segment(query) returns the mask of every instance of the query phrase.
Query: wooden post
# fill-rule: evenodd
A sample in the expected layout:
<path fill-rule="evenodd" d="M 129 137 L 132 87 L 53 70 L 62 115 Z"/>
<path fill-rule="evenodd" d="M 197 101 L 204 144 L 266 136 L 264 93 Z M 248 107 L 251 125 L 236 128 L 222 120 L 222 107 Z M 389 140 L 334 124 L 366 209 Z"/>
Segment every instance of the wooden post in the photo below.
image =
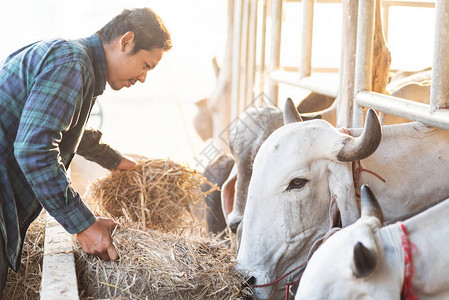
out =
<path fill-rule="evenodd" d="M 381 9 L 381 0 L 376 0 L 375 11 L 375 21 L 373 41 L 373 53 L 372 76 L 372 83 L 371 90 L 378 93 L 385 93 L 385 90 L 388 83 L 388 77 L 390 68 L 391 60 L 391 55 L 389 50 L 387 46 L 383 30 L 382 22 Z"/>

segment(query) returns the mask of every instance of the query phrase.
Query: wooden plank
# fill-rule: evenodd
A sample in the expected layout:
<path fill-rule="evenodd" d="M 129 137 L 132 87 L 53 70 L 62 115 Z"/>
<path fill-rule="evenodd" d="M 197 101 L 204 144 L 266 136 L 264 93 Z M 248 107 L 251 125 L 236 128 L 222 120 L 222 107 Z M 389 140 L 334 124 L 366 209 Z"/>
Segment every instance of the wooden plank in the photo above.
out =
<path fill-rule="evenodd" d="M 47 222 L 45 234 L 44 253 L 42 275 L 42 283 L 40 299 L 43 300 L 79 300 L 78 287 L 75 266 L 75 261 L 73 251 L 72 237 L 54 218 L 47 214 Z"/>

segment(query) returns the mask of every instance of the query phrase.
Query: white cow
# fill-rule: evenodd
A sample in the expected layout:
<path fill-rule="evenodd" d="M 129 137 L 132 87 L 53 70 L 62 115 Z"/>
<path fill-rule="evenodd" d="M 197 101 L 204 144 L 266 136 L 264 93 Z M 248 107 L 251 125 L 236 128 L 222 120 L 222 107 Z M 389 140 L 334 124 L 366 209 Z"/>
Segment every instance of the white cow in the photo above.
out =
<path fill-rule="evenodd" d="M 272 282 L 306 260 L 312 246 L 324 236 L 328 230 L 338 224 L 340 215 L 342 225 L 347 226 L 359 218 L 359 203 L 354 186 L 352 162 L 360 161 L 364 168 L 373 172 L 361 172 L 357 186 L 368 183 L 375 189 L 386 220 L 411 212 L 426 204 L 449 196 L 449 186 L 446 180 L 449 168 L 449 131 L 428 127 L 417 122 L 380 127 L 375 112 L 370 110 L 367 115 L 365 128 L 349 130 L 350 136 L 321 119 L 288 124 L 271 134 L 261 147 L 255 158 L 244 217 L 242 237 L 237 259 L 237 267 L 254 281 L 257 296 L 264 299 L 282 297 L 278 293 L 286 283 L 299 277 L 294 274 L 281 281 L 265 287 L 256 287 Z"/>
<path fill-rule="evenodd" d="M 449 259 L 447 255 L 449 251 L 449 199 L 405 221 L 382 228 L 382 213 L 374 196 L 366 185 L 362 188 L 362 217 L 355 223 L 337 232 L 324 242 L 311 258 L 304 273 L 295 299 L 313 300 L 324 299 L 328 300 L 353 299 L 436 299 L 449 299 Z"/>
<path fill-rule="evenodd" d="M 261 145 L 272 132 L 284 125 L 283 111 L 276 107 L 266 106 L 264 107 L 256 107 L 250 108 L 242 112 L 236 123 L 232 128 L 229 135 L 229 147 L 236 163 L 231 175 L 223 185 L 221 197 L 223 210 L 226 222 L 233 232 L 235 231 L 242 220 L 245 207 L 249 183 L 252 173 L 252 167 L 254 159 Z M 301 115 L 306 120 L 317 118 L 322 118 L 330 122 L 334 121 L 335 114 L 334 104 L 326 109 L 312 113 L 305 113 Z M 305 99 L 307 103 L 312 100 L 325 100 L 328 104 L 330 98 L 322 95 L 311 94 Z M 287 102 L 292 104 L 292 100 L 288 99 Z"/>
<path fill-rule="evenodd" d="M 236 161 L 234 176 L 229 178 L 222 189 L 228 197 L 222 197 L 224 213 L 228 225 L 234 232 L 242 219 L 246 203 L 248 187 L 252 172 L 252 167 L 255 156 L 263 141 L 276 129 L 283 125 L 282 111 L 278 108 L 270 107 L 256 107 L 245 110 L 239 117 L 229 136 L 229 147 Z M 418 71 L 399 71 L 387 86 L 388 92 L 393 96 L 428 104 L 430 97 L 430 68 Z M 304 120 L 316 118 L 321 118 L 334 125 L 336 120 L 337 101 L 332 102 L 332 98 L 312 93 L 305 98 L 301 100 L 297 108 Z M 380 117 L 382 124 L 388 125 L 409 122 L 409 120 L 393 115 L 381 113 Z"/>

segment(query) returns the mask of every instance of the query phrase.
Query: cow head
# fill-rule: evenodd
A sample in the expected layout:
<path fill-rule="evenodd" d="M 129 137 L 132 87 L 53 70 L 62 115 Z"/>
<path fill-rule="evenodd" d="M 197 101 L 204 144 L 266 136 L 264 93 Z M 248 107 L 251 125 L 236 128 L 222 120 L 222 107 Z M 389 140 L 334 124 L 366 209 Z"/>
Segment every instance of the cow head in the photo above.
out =
<path fill-rule="evenodd" d="M 252 177 L 250 182 L 244 217 L 242 237 L 237 259 L 237 268 L 255 280 L 255 285 L 261 285 L 280 277 L 298 265 L 306 261 L 310 249 L 335 223 L 336 219 L 340 214 L 343 227 L 356 221 L 359 215 L 352 178 L 351 161 L 363 159 L 372 154 L 380 143 L 381 129 L 375 111 L 369 110 L 362 135 L 356 138 L 344 134 L 324 120 L 315 120 L 287 124 L 271 134 L 261 147 L 255 158 Z M 255 289 L 258 297 L 266 299 L 273 297 L 279 289 L 294 278 L 289 277 L 275 285 Z"/>
<path fill-rule="evenodd" d="M 224 184 L 222 190 L 222 205 L 226 222 L 231 229 L 235 231 L 242 219 L 245 208 L 248 189 L 249 184 L 252 173 L 252 167 L 255 156 L 262 144 L 272 132 L 283 125 L 283 120 L 282 111 L 276 107 L 256 107 L 247 109 L 240 115 L 235 125 L 230 132 L 229 141 L 230 150 L 235 159 L 236 163 L 232 172 L 228 179 Z"/>
<path fill-rule="evenodd" d="M 397 263 L 391 261 L 387 264 L 381 262 L 385 259 L 384 247 L 377 233 L 382 224 L 382 213 L 376 199 L 369 188 L 365 184 L 361 190 L 362 197 L 361 208 L 361 218 L 355 223 L 334 234 L 315 252 L 310 260 L 304 273 L 295 299 L 392 299 L 392 295 L 397 295 L 399 300 L 401 292 L 400 280 L 392 280 L 393 274 L 399 275 L 404 268 Z"/>
<path fill-rule="evenodd" d="M 243 217 L 247 198 L 248 188 L 251 176 L 254 159 L 260 147 L 270 134 L 284 124 L 283 118 L 289 118 L 292 114 L 283 114 L 279 108 L 275 107 L 266 106 L 264 107 L 256 107 L 250 108 L 242 112 L 235 125 L 231 130 L 229 136 L 229 145 L 231 152 L 235 159 L 236 163 L 233 171 L 223 186 L 222 191 L 222 206 L 226 221 L 231 230 L 235 232 Z M 324 115 L 328 115 L 328 112 L 323 110 L 303 115 L 305 120 L 320 118 Z M 308 102 L 312 99 L 327 103 L 328 97 L 312 93 L 313 97 Z M 293 102 L 290 98 L 286 101 L 286 105 L 290 105 L 294 108 Z M 296 121 L 299 116 L 297 113 L 289 122 Z"/>

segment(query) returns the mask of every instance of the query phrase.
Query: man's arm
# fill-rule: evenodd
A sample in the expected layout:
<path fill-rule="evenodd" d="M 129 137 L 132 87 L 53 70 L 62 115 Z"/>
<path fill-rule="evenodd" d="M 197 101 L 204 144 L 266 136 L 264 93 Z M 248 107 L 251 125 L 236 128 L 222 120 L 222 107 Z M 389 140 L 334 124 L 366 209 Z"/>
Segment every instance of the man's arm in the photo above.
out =
<path fill-rule="evenodd" d="M 99 130 L 93 129 L 86 129 L 83 135 L 77 150 L 77 154 L 81 155 L 86 159 L 97 163 L 101 166 L 105 168 L 110 170 L 117 169 L 122 169 L 122 170 L 135 168 L 137 166 L 136 162 L 132 159 L 121 155 L 118 151 L 112 148 L 108 145 L 101 142 L 102 134 Z"/>
<path fill-rule="evenodd" d="M 51 215 L 70 233 L 94 232 L 81 241 L 84 250 L 87 246 L 87 253 L 100 254 L 111 247 L 112 243 L 110 239 L 110 222 L 106 224 L 98 220 L 84 203 L 78 193 L 73 189 L 60 156 L 59 144 L 62 138 L 62 133 L 70 128 L 72 120 L 77 120 L 83 101 L 83 74 L 82 65 L 75 63 L 46 69 L 37 77 L 23 110 L 14 145 L 14 153 L 16 160 L 38 200 L 47 211 Z M 111 251 L 111 259 L 115 257 Z"/>

